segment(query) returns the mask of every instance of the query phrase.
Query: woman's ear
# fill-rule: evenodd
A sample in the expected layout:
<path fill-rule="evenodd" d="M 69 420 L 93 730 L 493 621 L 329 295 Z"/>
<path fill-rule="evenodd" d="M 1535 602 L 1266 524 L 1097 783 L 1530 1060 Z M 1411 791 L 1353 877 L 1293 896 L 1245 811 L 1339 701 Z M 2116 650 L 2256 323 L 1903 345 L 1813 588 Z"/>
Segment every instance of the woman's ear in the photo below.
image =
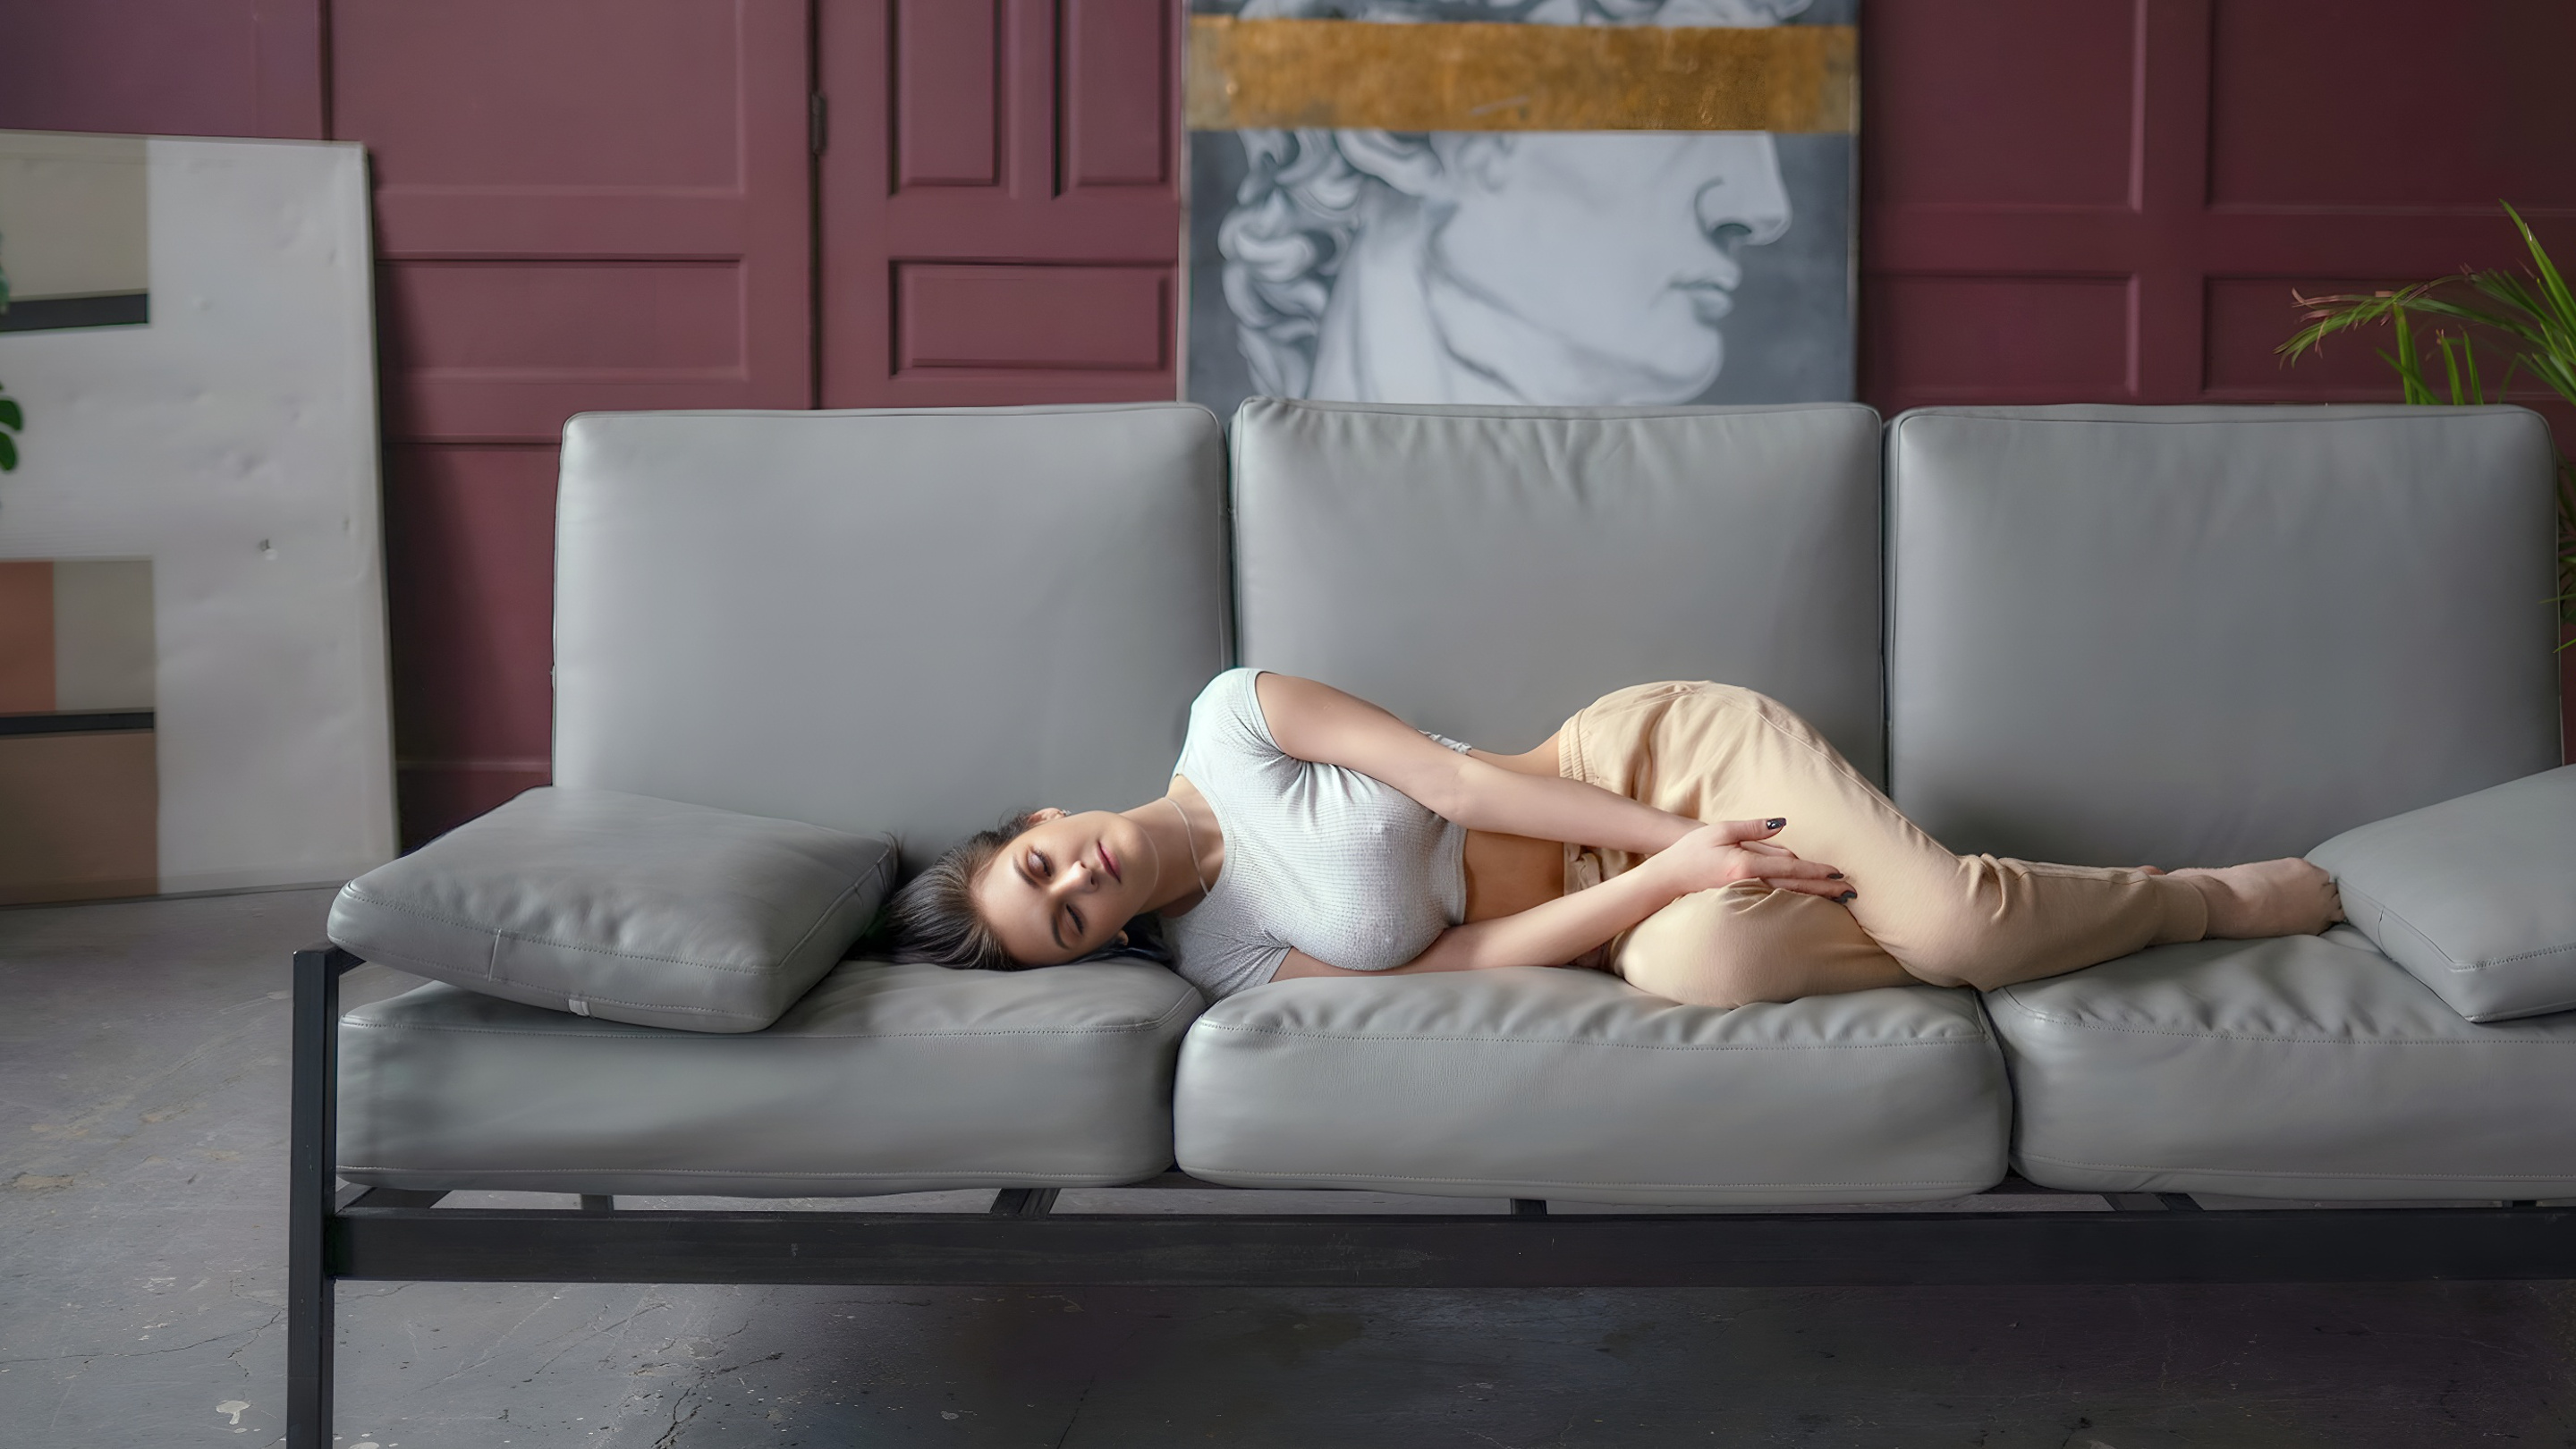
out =
<path fill-rule="evenodd" d="M 1058 807 L 1046 806 L 1030 812 L 1029 818 L 1032 823 L 1044 823 L 1067 817 L 1068 812 Z"/>

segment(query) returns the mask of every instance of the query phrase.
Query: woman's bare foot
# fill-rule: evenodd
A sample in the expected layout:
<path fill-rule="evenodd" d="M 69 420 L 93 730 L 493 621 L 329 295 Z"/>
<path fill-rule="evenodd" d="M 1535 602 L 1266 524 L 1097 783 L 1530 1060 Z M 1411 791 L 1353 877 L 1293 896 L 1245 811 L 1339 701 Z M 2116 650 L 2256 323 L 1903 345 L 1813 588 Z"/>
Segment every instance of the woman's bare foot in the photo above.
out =
<path fill-rule="evenodd" d="M 2170 872 L 2174 878 L 2186 881 L 2201 892 L 2208 906 L 2208 939 L 2241 939 L 2318 933 L 2344 918 L 2335 884 L 2325 871 L 2302 858 L 2286 858 L 2215 869 L 2186 868 Z"/>

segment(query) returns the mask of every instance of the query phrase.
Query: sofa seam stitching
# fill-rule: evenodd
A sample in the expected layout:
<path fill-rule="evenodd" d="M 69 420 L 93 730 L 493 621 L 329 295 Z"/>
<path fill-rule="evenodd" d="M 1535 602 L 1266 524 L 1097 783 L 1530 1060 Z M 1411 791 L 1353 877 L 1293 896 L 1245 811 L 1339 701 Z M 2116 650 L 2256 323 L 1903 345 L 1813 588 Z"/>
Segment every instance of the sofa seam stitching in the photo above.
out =
<path fill-rule="evenodd" d="M 2562 954 L 2576 949 L 2576 939 L 2501 956 L 2492 956 L 2469 960 L 2456 956 L 2427 931 L 2383 900 L 2366 891 L 2357 890 L 2339 879 L 2338 888 L 2358 898 L 2378 914 L 2381 921 L 2394 921 L 2439 954 L 2450 971 L 2457 973 L 2477 972 L 2534 958 Z"/>
<path fill-rule="evenodd" d="M 1831 1050 L 1908 1047 L 1976 1045 L 1989 1040 L 1983 1033 L 1905 1041 L 1801 1044 L 1723 1043 L 1701 1044 L 1660 1044 L 1512 1035 L 1466 1035 L 1334 1033 L 1206 1021 L 1203 1017 L 1199 1024 L 1208 1030 L 1340 1042 L 1368 1043 L 1414 1041 L 1518 1045 L 1563 1045 L 1664 1051 L 1747 1050 Z"/>
<path fill-rule="evenodd" d="M 610 1167 L 566 1168 L 436 1168 L 339 1164 L 336 1171 L 439 1176 L 543 1176 L 600 1175 L 625 1177 L 659 1175 L 833 1179 L 981 1175 L 1000 1178 L 1080 1178 L 1088 1185 L 1094 1174 L 961 1169 L 949 1174 L 926 1173 L 919 1170 L 868 1172 L 750 1168 Z M 472 1187 L 449 1191 L 475 1191 Z M 1110 1188 L 1124 1184 L 1100 1184 Z"/>
<path fill-rule="evenodd" d="M 2388 1037 L 2380 1038 L 2310 1037 L 2216 1031 L 2197 1032 L 2157 1028 L 2108 1025 L 2035 1011 L 2018 1001 L 2015 1008 L 2034 1020 L 2078 1030 L 2125 1034 L 2168 1036 L 2195 1040 L 2259 1042 L 2294 1045 L 2377 1046 L 2451 1046 L 2489 1048 L 2517 1045 L 2576 1047 L 2576 1040 L 2522 1037 L 2495 1040 L 2437 1037 Z"/>
<path fill-rule="evenodd" d="M 816 1034 L 770 1036 L 764 1033 L 698 1034 L 698 1039 L 784 1041 L 832 1041 L 1025 1036 L 1099 1036 L 1146 1033 L 1166 1023 L 1168 1014 L 1148 1021 L 1100 1027 L 1060 1028 L 1018 1028 L 976 1031 L 924 1031 Z M 498 1035 L 508 1037 L 555 1037 L 593 1041 L 650 1039 L 624 1034 L 538 1029 L 524 1030 L 414 1022 L 357 1020 L 344 1017 L 340 1026 L 354 1029 Z"/>
<path fill-rule="evenodd" d="M 514 987 L 534 993 L 563 995 L 567 1001 L 578 999 L 588 1003 L 762 1022 L 774 1021 L 777 1017 L 721 1008 L 648 1001 L 634 1001 L 590 995 L 581 997 L 568 990 L 514 978 L 503 978 L 487 967 L 484 978 L 487 983 Z M 372 951 L 366 959 L 383 964 L 412 965 L 431 969 L 414 972 L 438 981 L 450 968 L 443 963 L 397 951 Z M 456 982 L 446 983 L 504 1000 L 511 999 L 484 988 Z M 568 1006 L 560 1009 L 575 1015 Z"/>

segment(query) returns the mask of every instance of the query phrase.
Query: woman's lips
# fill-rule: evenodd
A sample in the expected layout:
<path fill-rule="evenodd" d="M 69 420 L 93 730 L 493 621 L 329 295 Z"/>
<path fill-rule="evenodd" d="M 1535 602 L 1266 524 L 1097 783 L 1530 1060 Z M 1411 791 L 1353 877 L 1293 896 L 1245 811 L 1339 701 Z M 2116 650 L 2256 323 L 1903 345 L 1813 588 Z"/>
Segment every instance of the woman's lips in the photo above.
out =
<path fill-rule="evenodd" d="M 1104 841 L 1096 845 L 1097 853 L 1107 871 L 1113 879 L 1123 883 L 1123 876 L 1114 857 Z"/>

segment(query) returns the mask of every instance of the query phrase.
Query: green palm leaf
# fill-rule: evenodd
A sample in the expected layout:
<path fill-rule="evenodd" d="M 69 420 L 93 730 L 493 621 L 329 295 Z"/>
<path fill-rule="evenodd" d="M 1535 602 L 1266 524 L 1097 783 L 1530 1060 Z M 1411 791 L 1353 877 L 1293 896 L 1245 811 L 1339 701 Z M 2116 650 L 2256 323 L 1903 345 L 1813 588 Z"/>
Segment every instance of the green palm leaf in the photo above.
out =
<path fill-rule="evenodd" d="M 2531 265 L 2519 273 L 2505 269 L 2471 270 L 2389 291 L 2305 297 L 2292 292 L 2305 324 L 2276 350 L 2290 363 L 2321 348 L 2329 337 L 2363 328 L 2388 326 L 2395 346 L 2379 353 L 2396 375 L 2404 402 L 2434 405 L 2442 400 L 2425 377 L 2425 361 L 2415 339 L 2415 322 L 2434 322 L 2433 347 L 2439 353 L 2450 404 L 2473 404 L 2503 397 L 2516 374 L 2528 374 L 2571 404 L 2576 404 L 2576 295 L 2524 218 L 2509 203 L 2502 206 L 2525 245 Z M 2562 457 L 2560 465 L 2558 562 L 2561 622 L 2576 629 L 2576 467 Z M 2490 386 L 2479 369 L 2476 346 L 2481 339 L 2505 351 L 2506 365 Z"/>

